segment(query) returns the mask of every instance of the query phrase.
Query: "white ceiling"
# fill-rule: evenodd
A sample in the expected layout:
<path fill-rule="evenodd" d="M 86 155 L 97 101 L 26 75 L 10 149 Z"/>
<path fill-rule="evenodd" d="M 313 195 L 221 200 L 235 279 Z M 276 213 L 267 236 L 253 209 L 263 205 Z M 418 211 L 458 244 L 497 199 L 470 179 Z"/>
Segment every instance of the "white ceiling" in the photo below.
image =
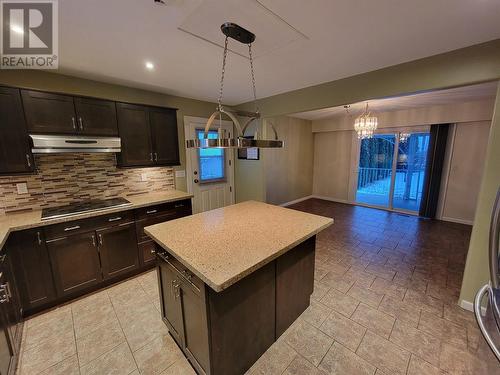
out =
<path fill-rule="evenodd" d="M 500 34 L 500 0 L 424 0 L 416 1 L 386 0 L 313 0 L 170 0 L 164 0 L 166 5 L 155 4 L 153 0 L 59 0 L 59 38 L 60 69 L 62 73 L 149 89 L 181 96 L 213 101 L 217 99 L 222 51 L 219 46 L 180 30 L 179 26 L 188 24 L 198 32 L 207 33 L 206 39 L 215 39 L 222 19 L 241 23 L 256 34 L 255 48 L 258 53 L 255 63 L 258 97 L 264 97 L 345 77 L 499 38 Z M 226 72 L 225 99 L 226 104 L 236 104 L 250 100 L 252 93 L 250 86 L 248 60 L 237 54 L 230 53 Z M 217 13 L 204 11 L 214 1 L 223 1 L 232 6 L 218 7 Z M 154 61 L 155 71 L 148 71 L 143 67 L 146 60 Z M 263 27 L 262 16 L 270 20 Z M 221 33 L 218 45 L 223 41 Z"/>
<path fill-rule="evenodd" d="M 489 83 L 467 86 L 451 89 L 426 92 L 402 96 L 371 100 L 368 102 L 370 110 L 374 112 L 380 112 L 400 110 L 423 107 L 477 101 L 475 100 L 495 99 L 498 82 L 489 82 Z M 296 113 L 291 116 L 309 120 L 318 120 L 346 115 L 346 108 L 343 106 L 337 106 L 318 110 Z M 350 104 L 349 113 L 356 115 L 362 113 L 365 108 L 367 101 Z"/>

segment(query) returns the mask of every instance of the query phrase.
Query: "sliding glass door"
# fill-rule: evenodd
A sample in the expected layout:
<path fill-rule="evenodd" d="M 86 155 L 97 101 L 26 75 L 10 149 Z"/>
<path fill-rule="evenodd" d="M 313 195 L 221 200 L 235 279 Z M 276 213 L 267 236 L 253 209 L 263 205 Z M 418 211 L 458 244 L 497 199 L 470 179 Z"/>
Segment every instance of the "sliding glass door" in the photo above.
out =
<path fill-rule="evenodd" d="M 360 155 L 358 171 L 358 179 L 356 195 L 356 202 L 366 205 L 411 212 L 418 212 L 423 192 L 428 149 L 430 137 L 429 133 L 411 133 L 401 134 L 378 134 L 371 138 L 360 140 Z"/>

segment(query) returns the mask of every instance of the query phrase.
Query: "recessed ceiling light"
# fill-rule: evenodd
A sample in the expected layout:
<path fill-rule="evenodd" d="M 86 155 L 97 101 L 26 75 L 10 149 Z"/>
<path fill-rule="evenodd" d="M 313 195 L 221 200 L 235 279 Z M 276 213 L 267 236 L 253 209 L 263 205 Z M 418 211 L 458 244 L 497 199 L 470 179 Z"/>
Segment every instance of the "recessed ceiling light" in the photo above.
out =
<path fill-rule="evenodd" d="M 154 68 L 154 64 L 152 62 L 148 61 L 145 63 L 145 67 L 149 70 L 153 70 Z"/>
<path fill-rule="evenodd" d="M 24 32 L 23 28 L 15 24 L 12 24 L 11 26 L 11 30 L 19 34 L 24 34 Z"/>

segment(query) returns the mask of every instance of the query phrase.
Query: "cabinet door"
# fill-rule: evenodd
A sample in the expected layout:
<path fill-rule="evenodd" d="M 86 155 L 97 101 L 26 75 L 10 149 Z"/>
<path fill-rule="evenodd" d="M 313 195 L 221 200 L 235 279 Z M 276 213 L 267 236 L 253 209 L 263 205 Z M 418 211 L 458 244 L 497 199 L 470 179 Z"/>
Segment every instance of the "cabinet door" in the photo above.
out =
<path fill-rule="evenodd" d="M 161 259 L 158 263 L 158 276 L 160 291 L 160 299 L 162 314 L 162 316 L 167 325 L 172 336 L 180 347 L 183 347 L 183 335 L 184 337 L 183 326 L 182 309 L 180 299 L 180 284 L 181 277 L 173 267 Z"/>
<path fill-rule="evenodd" d="M 118 136 L 118 130 L 115 102 L 103 100 L 87 98 L 75 97 L 74 100 L 77 118 L 77 123 L 79 131 L 82 135 L 105 136 Z"/>
<path fill-rule="evenodd" d="M 156 244 L 155 242 L 150 240 L 151 241 L 142 242 L 138 244 L 140 257 L 141 256 L 142 256 L 141 263 L 142 261 L 142 265 L 153 265 L 156 261 Z"/>
<path fill-rule="evenodd" d="M 9 374 L 9 371 L 14 354 L 12 350 L 11 344 L 9 340 L 9 336 L 6 328 L 5 317 L 2 310 L 3 310 L 0 303 L 0 373 L 1 375 L 5 374 Z"/>
<path fill-rule="evenodd" d="M 28 130 L 33 133 L 46 134 L 54 133 L 59 134 L 73 134 L 77 132 L 77 126 L 73 100 L 72 96 L 61 95 L 35 91 L 21 90 Z"/>
<path fill-rule="evenodd" d="M 184 327 L 184 349 L 188 357 L 199 373 L 203 373 L 207 374 L 210 372 L 209 363 L 209 352 L 208 333 L 206 307 L 204 296 L 204 291 L 199 289 L 194 285 L 183 279 L 180 288 L 180 297 L 182 308 Z"/>
<path fill-rule="evenodd" d="M 0 271 L 3 278 L 0 284 L 0 290 L 6 293 L 7 298 L 5 300 L 4 305 L 7 329 L 14 353 L 18 353 L 20 344 L 21 324 L 21 314 L 19 296 L 15 279 L 11 264 L 10 255 L 8 251 L 5 251 L 0 257 Z"/>
<path fill-rule="evenodd" d="M 61 297 L 87 288 L 99 283 L 102 279 L 95 232 L 89 232 L 47 241 L 47 246 L 49 251 L 51 263 L 54 271 L 54 279 L 58 296 Z"/>
<path fill-rule="evenodd" d="M 149 113 L 150 119 L 153 148 L 155 164 L 160 165 L 180 165 L 179 158 L 178 135 L 176 112 L 175 110 L 167 109 L 151 108 Z"/>
<path fill-rule="evenodd" d="M 118 156 L 118 164 L 123 167 L 142 166 L 149 166 L 153 165 L 153 158 L 148 108 L 143 106 L 133 105 L 121 103 L 117 103 L 118 128 L 121 140 L 121 152 Z"/>
<path fill-rule="evenodd" d="M 97 231 L 99 246 L 99 251 L 104 279 L 108 279 L 130 271 L 139 267 L 137 239 L 135 229 L 135 225 L 133 222 L 128 224 L 113 227 Z"/>
<path fill-rule="evenodd" d="M 50 263 L 48 254 L 42 230 L 25 230 L 27 231 L 17 232 L 12 234 L 7 245 L 8 251 L 12 251 L 12 261 L 23 310 L 28 310 L 48 303 L 54 300 L 56 296 Z"/>
<path fill-rule="evenodd" d="M 20 93 L 18 89 L 0 87 L 0 174 L 25 173 L 34 171 L 34 164 L 29 145 L 27 130 L 22 106 Z"/>

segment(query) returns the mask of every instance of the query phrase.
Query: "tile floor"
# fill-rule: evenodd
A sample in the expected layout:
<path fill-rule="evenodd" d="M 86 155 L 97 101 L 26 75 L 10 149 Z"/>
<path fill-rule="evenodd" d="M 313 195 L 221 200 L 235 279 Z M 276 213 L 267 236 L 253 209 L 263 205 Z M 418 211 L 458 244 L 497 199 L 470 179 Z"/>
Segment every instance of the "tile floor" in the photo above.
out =
<path fill-rule="evenodd" d="M 345 205 L 313 199 L 297 204 L 294 208 L 335 218 L 335 224 L 317 237 L 315 287 L 310 306 L 288 330 L 249 370 L 248 374 L 363 374 L 372 375 L 409 374 L 500 374 L 500 366 L 484 343 L 471 313 L 456 306 L 470 233 L 468 226 L 422 220 L 413 217 L 372 209 Z M 150 272 L 27 321 L 24 333 L 19 374 L 195 374 L 169 335 L 160 318 L 158 292 L 155 272 Z"/>

